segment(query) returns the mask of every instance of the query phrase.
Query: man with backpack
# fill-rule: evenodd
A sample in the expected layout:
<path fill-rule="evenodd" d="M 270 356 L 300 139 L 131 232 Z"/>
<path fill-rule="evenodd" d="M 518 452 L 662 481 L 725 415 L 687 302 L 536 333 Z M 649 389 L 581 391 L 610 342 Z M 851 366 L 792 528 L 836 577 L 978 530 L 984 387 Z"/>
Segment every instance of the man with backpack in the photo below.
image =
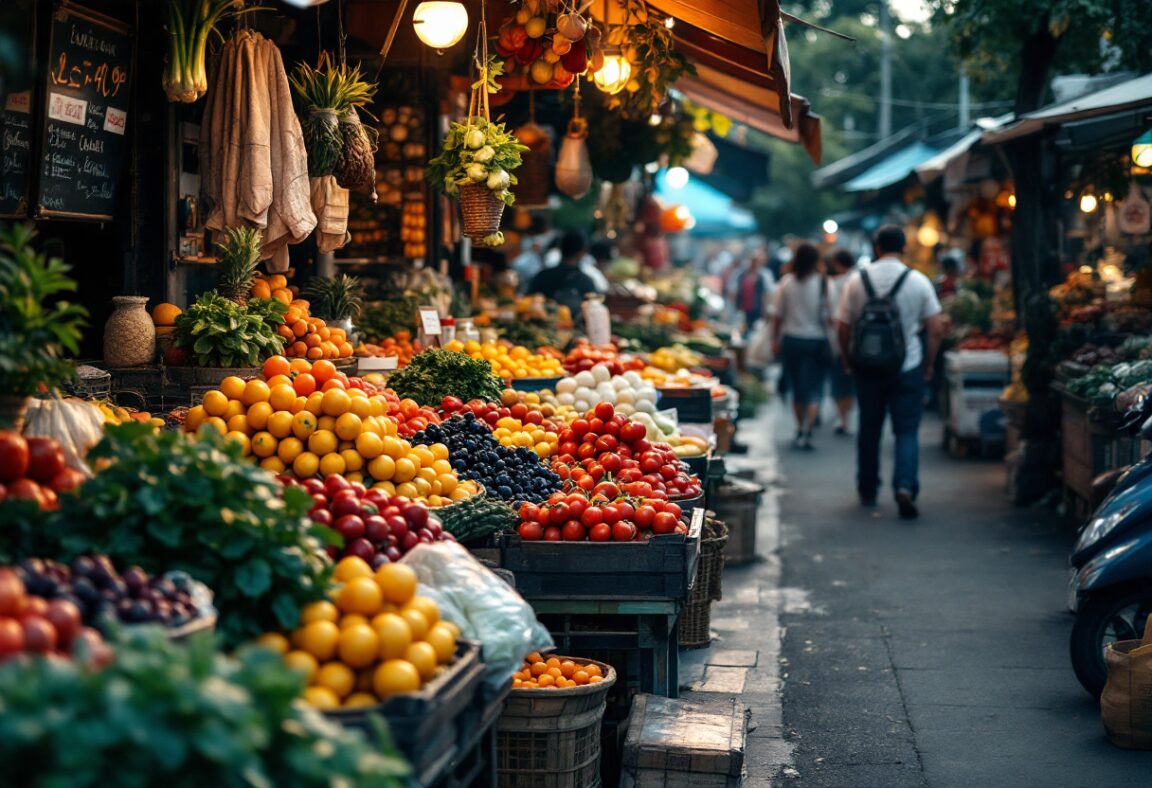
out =
<path fill-rule="evenodd" d="M 919 442 L 918 431 L 922 412 L 925 380 L 930 380 L 942 333 L 941 308 L 932 283 L 925 275 L 906 266 L 900 258 L 906 244 L 904 231 L 896 225 L 885 225 L 878 229 L 873 243 L 878 260 L 852 274 L 844 286 L 838 310 L 838 335 L 845 365 L 855 379 L 859 413 L 857 489 L 862 505 L 874 506 L 879 489 L 880 443 L 886 416 L 891 415 L 895 444 L 893 489 L 901 518 L 917 518 Z"/>

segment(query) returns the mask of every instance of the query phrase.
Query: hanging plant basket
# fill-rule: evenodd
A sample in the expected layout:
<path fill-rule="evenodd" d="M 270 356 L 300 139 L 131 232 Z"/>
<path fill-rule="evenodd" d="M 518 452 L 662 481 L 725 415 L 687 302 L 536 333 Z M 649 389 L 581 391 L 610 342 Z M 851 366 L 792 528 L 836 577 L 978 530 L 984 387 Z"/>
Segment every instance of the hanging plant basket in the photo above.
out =
<path fill-rule="evenodd" d="M 497 197 L 492 190 L 481 184 L 469 184 L 459 187 L 459 197 L 464 235 L 476 243 L 484 243 L 486 238 L 499 232 L 501 220 L 506 204 Z"/>
<path fill-rule="evenodd" d="M 522 164 L 517 173 L 518 183 L 516 193 L 518 207 L 527 209 L 547 207 L 552 184 L 552 143 L 547 131 L 532 120 L 515 130 L 516 137 L 529 148 L 522 155 Z"/>

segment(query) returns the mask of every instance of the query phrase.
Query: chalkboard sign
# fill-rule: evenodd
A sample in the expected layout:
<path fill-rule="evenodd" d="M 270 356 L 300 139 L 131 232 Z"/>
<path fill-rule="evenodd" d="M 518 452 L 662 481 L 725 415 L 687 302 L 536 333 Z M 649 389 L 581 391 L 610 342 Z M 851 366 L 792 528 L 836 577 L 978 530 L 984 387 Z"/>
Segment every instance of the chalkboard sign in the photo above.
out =
<path fill-rule="evenodd" d="M 27 215 L 27 198 L 32 158 L 32 141 L 34 132 L 32 118 L 32 90 L 23 90 L 0 96 L 2 103 L 0 107 L 0 217 L 23 217 Z"/>
<path fill-rule="evenodd" d="M 116 202 L 116 192 L 126 153 L 130 69 L 133 63 L 133 44 L 130 29 L 116 21 L 63 2 L 53 12 L 48 52 L 39 153 L 40 163 L 35 215 L 48 218 L 112 219 Z"/>

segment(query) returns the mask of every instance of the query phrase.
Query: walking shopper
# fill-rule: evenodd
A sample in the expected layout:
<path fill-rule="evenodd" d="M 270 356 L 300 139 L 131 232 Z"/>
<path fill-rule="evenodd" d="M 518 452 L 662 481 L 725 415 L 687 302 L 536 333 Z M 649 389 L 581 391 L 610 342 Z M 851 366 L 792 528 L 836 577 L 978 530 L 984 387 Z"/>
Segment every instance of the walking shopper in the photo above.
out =
<path fill-rule="evenodd" d="M 843 363 L 854 372 L 859 409 L 858 462 L 857 489 L 862 505 L 874 506 L 880 485 L 879 466 L 880 443 L 885 417 L 890 414 L 896 443 L 893 476 L 894 494 L 901 518 L 912 519 L 919 515 L 916 500 L 919 494 L 918 463 L 919 457 L 918 430 L 922 412 L 925 381 L 930 380 L 941 335 L 941 308 L 930 279 L 905 265 L 900 258 L 907 243 L 902 229 L 895 225 L 883 225 L 874 238 L 877 261 L 849 277 L 838 308 L 840 346 L 848 351 Z"/>
<path fill-rule="evenodd" d="M 795 252 L 791 271 L 782 278 L 775 292 L 771 311 L 773 324 L 774 354 L 782 359 L 784 373 L 792 393 L 792 405 L 797 427 L 795 445 L 799 448 L 812 449 L 812 431 L 817 421 L 831 354 L 828 338 L 831 316 L 827 281 L 820 271 L 820 253 L 816 247 L 807 243 L 799 246 Z"/>
<path fill-rule="evenodd" d="M 845 436 L 849 434 L 849 420 L 855 401 L 855 391 L 853 378 L 839 361 L 842 355 L 837 334 L 833 326 L 829 339 L 832 347 L 832 362 L 829 368 L 829 389 L 837 411 L 838 422 L 834 432 L 838 435 Z M 838 305 L 845 286 L 856 265 L 855 257 L 843 248 L 836 250 L 825 259 L 828 273 L 828 302 L 833 310 Z"/>
<path fill-rule="evenodd" d="M 749 332 L 758 320 L 764 316 L 765 307 L 772 295 L 775 282 L 771 274 L 765 266 L 766 260 L 760 252 L 754 252 L 748 258 L 746 266 L 737 279 L 736 290 L 736 299 L 737 307 L 744 317 L 744 329 Z"/>

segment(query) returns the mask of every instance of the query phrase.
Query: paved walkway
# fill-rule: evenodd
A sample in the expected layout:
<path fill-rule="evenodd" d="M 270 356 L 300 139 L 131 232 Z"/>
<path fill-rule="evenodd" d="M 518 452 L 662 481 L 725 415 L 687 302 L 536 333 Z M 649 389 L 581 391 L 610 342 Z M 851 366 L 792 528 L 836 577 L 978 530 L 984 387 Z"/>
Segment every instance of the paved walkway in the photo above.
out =
<path fill-rule="evenodd" d="M 939 422 L 927 421 L 922 437 L 923 519 L 912 523 L 899 521 L 889 500 L 873 511 L 858 509 L 853 497 L 854 451 L 852 440 L 819 435 L 815 452 L 797 452 L 773 437 L 791 435 L 781 407 L 775 406 L 757 421 L 742 425 L 741 439 L 753 445 L 753 455 L 738 462 L 772 485 L 759 524 L 761 562 L 725 572 L 725 599 L 713 609 L 713 628 L 719 637 L 710 650 L 683 653 L 683 681 L 691 690 L 741 695 L 751 711 L 745 786 L 1152 786 L 1152 754 L 1115 750 L 1104 738 L 1095 703 L 1081 690 L 1067 662 L 1067 640 L 1072 618 L 1064 611 L 1065 559 L 1074 535 L 1048 510 L 1012 509 L 1003 494 L 1003 466 L 999 461 L 952 460 L 939 450 Z"/>

